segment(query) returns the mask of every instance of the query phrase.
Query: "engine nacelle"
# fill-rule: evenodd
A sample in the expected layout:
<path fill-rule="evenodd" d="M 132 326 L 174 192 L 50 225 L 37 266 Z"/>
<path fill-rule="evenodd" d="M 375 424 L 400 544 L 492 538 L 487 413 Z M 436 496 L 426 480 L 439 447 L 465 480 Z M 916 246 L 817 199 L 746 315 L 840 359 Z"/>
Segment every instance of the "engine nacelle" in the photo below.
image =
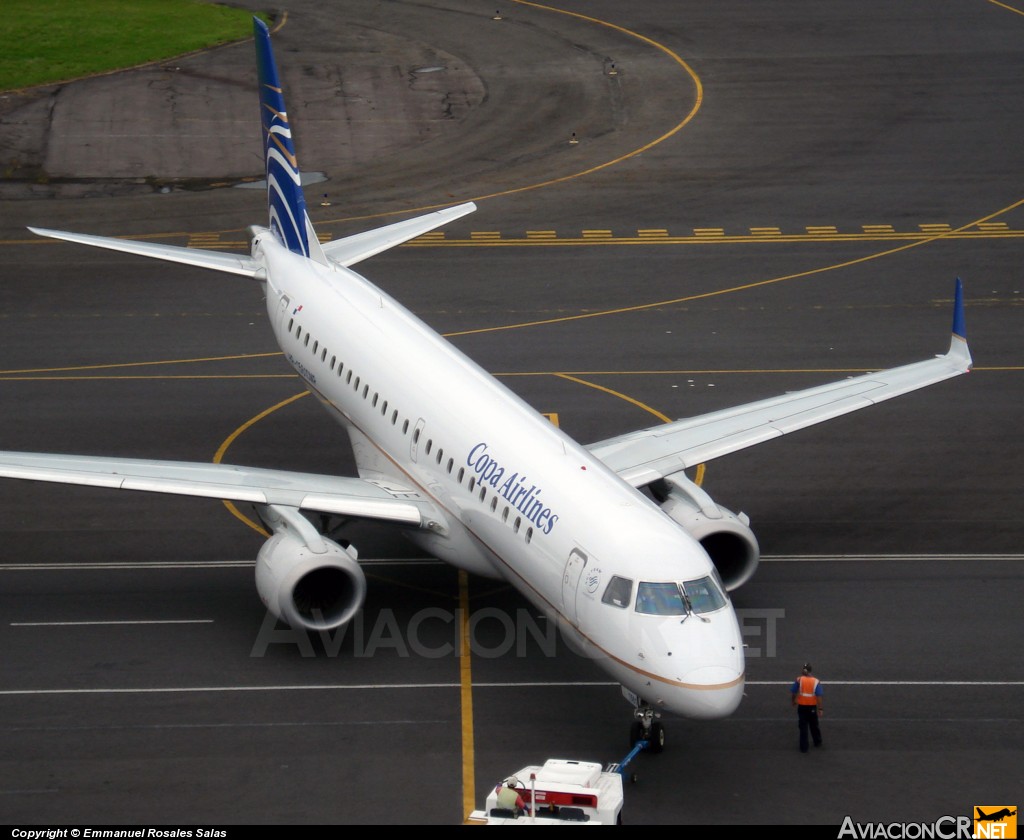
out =
<path fill-rule="evenodd" d="M 256 586 L 261 599 L 271 613 L 294 629 L 317 630 L 333 630 L 349 622 L 363 605 L 366 593 L 366 579 L 356 559 L 356 552 L 319 535 L 319 539 L 308 541 L 291 529 L 275 527 L 275 532 L 259 550 L 256 565 Z"/>
<path fill-rule="evenodd" d="M 705 491 L 691 481 L 682 472 L 667 477 L 650 488 L 664 512 L 699 542 L 707 553 L 718 571 L 727 590 L 734 590 L 746 582 L 754 574 L 760 558 L 759 545 L 745 514 L 737 514 L 716 504 Z"/>

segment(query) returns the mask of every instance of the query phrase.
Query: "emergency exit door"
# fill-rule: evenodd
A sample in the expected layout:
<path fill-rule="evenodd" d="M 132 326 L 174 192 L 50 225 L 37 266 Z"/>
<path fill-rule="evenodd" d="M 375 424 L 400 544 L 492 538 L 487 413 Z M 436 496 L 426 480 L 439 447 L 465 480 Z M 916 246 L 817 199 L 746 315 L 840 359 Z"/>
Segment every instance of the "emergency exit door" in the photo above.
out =
<path fill-rule="evenodd" d="M 587 562 L 587 557 L 582 551 L 575 549 L 570 555 L 564 571 L 562 589 L 563 613 L 573 625 L 577 625 L 577 616 L 576 601 L 579 581 Z"/>

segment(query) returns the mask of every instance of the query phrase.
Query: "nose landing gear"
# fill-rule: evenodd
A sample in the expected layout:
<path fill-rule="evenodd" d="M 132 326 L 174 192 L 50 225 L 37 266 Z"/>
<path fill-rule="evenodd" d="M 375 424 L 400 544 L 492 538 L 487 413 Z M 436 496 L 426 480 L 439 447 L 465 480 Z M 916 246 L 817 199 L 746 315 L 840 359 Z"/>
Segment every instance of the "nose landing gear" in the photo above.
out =
<path fill-rule="evenodd" d="M 630 747 L 634 746 L 638 741 L 646 741 L 648 752 L 659 753 L 664 749 L 665 739 L 664 725 L 657 719 L 659 715 L 645 702 L 639 698 L 634 711 L 634 721 L 630 729 Z"/>

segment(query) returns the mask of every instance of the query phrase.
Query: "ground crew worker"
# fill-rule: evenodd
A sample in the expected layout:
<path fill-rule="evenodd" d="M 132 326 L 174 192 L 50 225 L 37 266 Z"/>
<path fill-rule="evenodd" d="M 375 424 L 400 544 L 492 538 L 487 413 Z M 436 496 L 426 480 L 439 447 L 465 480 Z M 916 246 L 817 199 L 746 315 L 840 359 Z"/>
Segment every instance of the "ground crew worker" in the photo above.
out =
<path fill-rule="evenodd" d="M 822 746 L 822 738 L 819 726 L 819 716 L 822 712 L 822 690 L 820 680 L 811 675 L 812 667 L 807 663 L 803 666 L 801 675 L 791 686 L 792 705 L 796 706 L 798 713 L 799 739 L 800 752 L 807 753 L 809 747 L 808 731 L 816 748 Z"/>
<path fill-rule="evenodd" d="M 518 784 L 518 779 L 514 776 L 507 779 L 496 787 L 497 795 L 497 803 L 498 807 L 510 810 L 517 815 L 529 811 L 522 797 L 516 788 Z"/>

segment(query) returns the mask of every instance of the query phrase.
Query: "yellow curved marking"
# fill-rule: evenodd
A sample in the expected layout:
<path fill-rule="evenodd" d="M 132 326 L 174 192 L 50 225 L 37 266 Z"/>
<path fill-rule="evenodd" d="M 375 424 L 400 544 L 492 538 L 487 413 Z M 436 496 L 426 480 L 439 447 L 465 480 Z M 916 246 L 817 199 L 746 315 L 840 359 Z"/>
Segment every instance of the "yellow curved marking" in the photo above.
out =
<path fill-rule="evenodd" d="M 611 160 L 575 173 L 537 183 L 459 200 L 379 213 L 317 221 L 319 225 L 334 224 L 432 211 L 471 201 L 481 201 L 546 187 L 589 175 L 627 160 L 643 153 L 676 134 L 693 119 L 703 103 L 703 86 L 695 71 L 677 54 L 667 46 L 627 28 L 589 16 L 522 0 L 511 0 L 519 4 L 572 17 L 611 29 L 637 39 L 665 53 L 689 75 L 695 86 L 695 103 L 683 119 L 667 132 L 638 148 Z M 145 238 L 149 240 L 170 238 L 189 235 L 181 232 L 157 234 L 147 234 Z M 221 234 L 245 230 L 245 228 L 231 228 L 214 231 Z M 127 235 L 117 238 L 132 238 Z"/>
<path fill-rule="evenodd" d="M 228 449 L 238 437 L 251 427 L 276 411 L 310 394 L 307 390 L 286 399 L 261 412 L 244 423 L 232 432 L 222 443 L 214 455 L 213 463 L 221 463 Z M 270 536 L 263 527 L 240 512 L 232 501 L 223 500 L 223 504 L 233 515 L 255 531 L 266 537 Z"/>
<path fill-rule="evenodd" d="M 89 365 L 43 368 L 0 370 L 0 375 L 30 374 L 101 370 L 154 366 L 241 360 L 264 358 L 283 355 L 282 351 L 261 353 L 230 355 L 226 356 L 163 360 L 122 363 L 110 363 Z"/>
<path fill-rule="evenodd" d="M 1024 12 L 1019 9 L 1015 8 L 997 0 L 988 0 L 989 3 L 993 4 L 1013 13 L 1024 16 Z"/>
<path fill-rule="evenodd" d="M 520 328 L 553 324 L 640 311 L 720 296 L 753 289 L 786 281 L 808 277 L 828 271 L 853 266 L 938 241 L 1011 211 L 1024 205 L 1024 198 L 1010 205 L 953 230 L 876 253 L 834 264 L 718 290 L 700 293 L 649 303 L 547 319 L 447 333 L 448 337 L 487 333 Z"/>
<path fill-rule="evenodd" d="M 697 486 L 701 486 L 703 482 L 706 470 L 706 466 L 703 462 L 697 465 L 694 480 L 694 482 Z"/>
<path fill-rule="evenodd" d="M 272 34 L 276 33 L 282 29 L 287 22 L 288 18 L 288 11 L 283 11 L 279 20 L 269 31 L 271 35 Z"/>
<path fill-rule="evenodd" d="M 689 75 L 695 86 L 695 104 L 681 121 L 664 134 L 640 147 L 611 160 L 578 172 L 532 184 L 450 202 L 424 206 L 412 211 L 406 209 L 375 214 L 321 221 L 320 224 L 330 224 L 386 217 L 414 212 L 421 212 L 444 208 L 459 203 L 472 201 L 477 202 L 547 187 L 592 174 L 642 154 L 676 134 L 695 117 L 703 103 L 703 86 L 696 72 L 676 53 L 668 47 L 642 34 L 610 22 L 582 14 L 523 0 L 511 0 L 517 4 L 572 17 L 614 30 L 643 42 L 666 54 Z"/>
<path fill-rule="evenodd" d="M 633 398 L 612 389 L 579 378 L 565 373 L 555 373 L 554 376 L 601 391 L 621 399 L 636 406 L 649 413 L 666 423 L 672 422 L 669 417 L 653 408 Z"/>
<path fill-rule="evenodd" d="M 222 374 L 170 375 L 143 375 L 75 376 L 70 375 L 28 376 L 7 376 L 0 373 L 0 381 L 128 381 L 141 380 L 145 381 L 204 380 L 281 379 L 298 379 L 297 374 L 266 374 L 230 375 Z"/>
<path fill-rule="evenodd" d="M 666 423 L 672 422 L 669 417 L 644 403 L 615 390 L 590 382 L 566 373 L 556 373 L 554 376 L 593 388 L 624 400 L 650 413 Z M 699 487 L 704 479 L 706 466 L 703 462 L 697 465 L 694 481 Z"/>

